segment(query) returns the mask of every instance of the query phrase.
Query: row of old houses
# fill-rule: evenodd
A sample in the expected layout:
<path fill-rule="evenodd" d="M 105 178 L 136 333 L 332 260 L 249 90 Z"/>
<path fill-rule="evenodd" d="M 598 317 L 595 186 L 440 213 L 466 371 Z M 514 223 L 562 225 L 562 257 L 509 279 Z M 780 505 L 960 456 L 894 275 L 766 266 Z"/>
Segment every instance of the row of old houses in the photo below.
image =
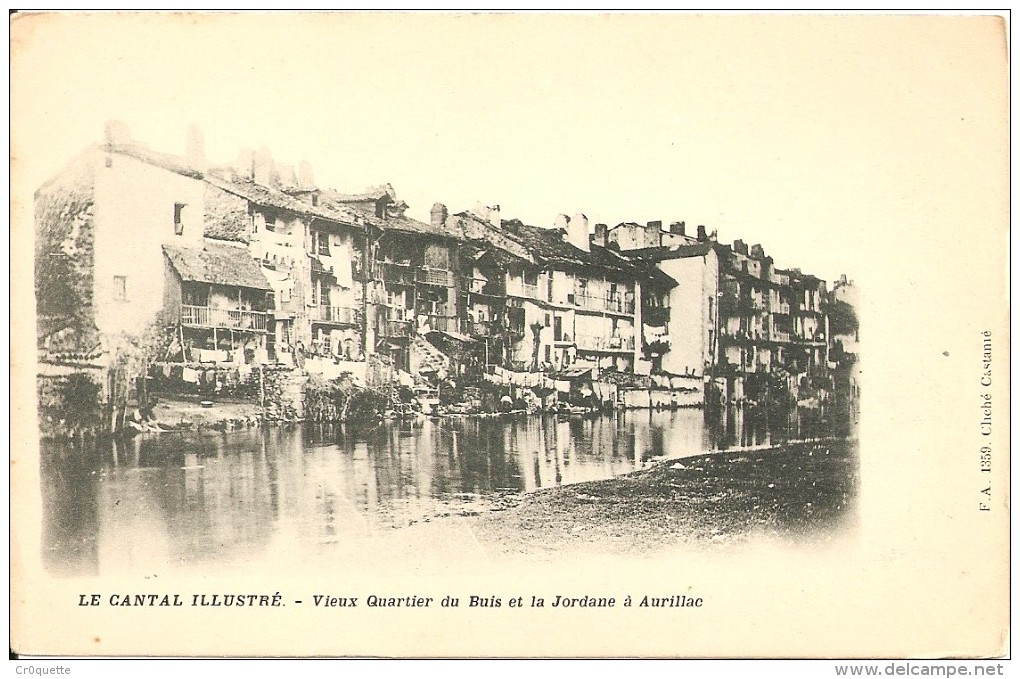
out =
<path fill-rule="evenodd" d="M 160 154 L 133 140 L 123 124 L 109 124 L 103 142 L 87 148 L 36 194 L 36 284 L 41 372 L 103 367 L 119 342 L 153 333 L 162 337 L 159 360 L 187 365 L 284 365 L 321 374 L 364 373 L 364 364 L 378 356 L 404 374 L 421 376 L 431 352 L 447 356 L 455 374 L 474 377 L 537 374 L 557 385 L 582 376 L 650 389 L 655 385 L 685 396 L 672 404 L 701 404 L 707 399 L 757 399 L 778 379 L 794 389 L 806 378 L 824 378 L 830 363 L 825 282 L 807 274 L 775 267 L 760 245 L 723 245 L 702 227 L 689 236 L 683 223 L 591 224 L 584 215 L 561 215 L 545 228 L 502 216 L 499 206 L 479 206 L 453 214 L 439 202 L 432 207 L 429 222 L 414 220 L 389 184 L 353 196 L 317 186 L 307 163 L 296 168 L 276 163 L 268 151 L 242 151 L 231 165 L 210 166 L 198 130 L 190 131 L 184 155 Z"/>

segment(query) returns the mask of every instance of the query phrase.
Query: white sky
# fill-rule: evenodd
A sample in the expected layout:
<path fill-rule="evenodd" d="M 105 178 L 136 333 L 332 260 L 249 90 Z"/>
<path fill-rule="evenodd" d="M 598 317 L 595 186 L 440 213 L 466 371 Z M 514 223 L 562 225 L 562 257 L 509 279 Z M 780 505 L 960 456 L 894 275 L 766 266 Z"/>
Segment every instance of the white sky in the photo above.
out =
<path fill-rule="evenodd" d="M 899 17 L 698 16 L 200 15 L 69 15 L 31 17 L 12 26 L 12 132 L 16 174 L 35 188 L 87 144 L 100 140 L 106 119 L 126 121 L 136 138 L 157 150 L 181 153 L 188 123 L 201 126 L 211 162 L 230 162 L 241 147 L 269 146 L 278 162 L 311 161 L 318 184 L 353 192 L 388 180 L 421 220 L 436 200 L 457 211 L 481 202 L 502 204 L 504 215 L 547 226 L 558 213 L 585 212 L 593 222 L 680 220 L 718 230 L 721 241 L 761 242 L 778 266 L 802 268 L 831 280 L 844 272 L 857 279 L 868 260 L 862 237 L 906 245 L 928 220 L 958 220 L 962 230 L 973 214 L 939 202 L 959 190 L 996 200 L 1003 186 L 989 179 L 988 169 L 1005 170 L 1005 160 L 978 152 L 1001 140 L 1008 100 L 988 85 L 1003 87 L 1005 48 L 988 19 Z"/>

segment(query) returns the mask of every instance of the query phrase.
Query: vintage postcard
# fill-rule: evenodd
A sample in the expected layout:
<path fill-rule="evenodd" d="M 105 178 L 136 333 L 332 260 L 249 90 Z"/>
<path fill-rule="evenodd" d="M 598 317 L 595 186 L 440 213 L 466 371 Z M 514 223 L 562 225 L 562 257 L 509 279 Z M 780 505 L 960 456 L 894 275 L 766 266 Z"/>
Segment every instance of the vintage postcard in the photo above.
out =
<path fill-rule="evenodd" d="M 1000 16 L 559 13 L 51 13 L 11 16 L 11 649 L 24 656 L 873 658 L 994 658 L 1009 653 L 1008 23 Z"/>

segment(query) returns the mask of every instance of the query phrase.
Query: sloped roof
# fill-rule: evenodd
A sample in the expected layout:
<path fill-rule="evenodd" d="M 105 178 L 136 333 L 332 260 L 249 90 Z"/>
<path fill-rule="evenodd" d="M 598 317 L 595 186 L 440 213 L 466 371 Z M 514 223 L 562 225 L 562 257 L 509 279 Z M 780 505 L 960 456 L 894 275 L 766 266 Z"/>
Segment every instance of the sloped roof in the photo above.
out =
<path fill-rule="evenodd" d="M 598 270 L 607 270 L 639 278 L 644 278 L 667 287 L 674 287 L 678 283 L 665 273 L 647 264 L 632 261 L 620 254 L 608 248 L 591 243 L 589 252 L 582 250 L 564 239 L 564 231 L 560 229 L 548 229 L 526 225 L 517 220 L 511 220 L 504 223 L 509 234 L 518 240 L 533 253 L 536 259 L 555 264 L 561 264 Z"/>
<path fill-rule="evenodd" d="M 295 197 L 282 190 L 273 188 L 250 180 L 207 173 L 204 178 L 210 184 L 260 205 L 343 224 L 354 224 L 355 214 L 343 206 L 326 202 L 315 205 Z"/>
<path fill-rule="evenodd" d="M 460 238 L 461 235 L 444 226 L 438 226 L 402 215 L 388 214 L 382 217 L 376 215 L 376 199 L 362 196 L 348 196 L 330 191 L 326 191 L 321 195 L 327 204 L 334 204 L 357 215 L 362 220 L 379 228 L 384 232 L 390 231 L 404 233 L 426 235 L 445 238 Z"/>
<path fill-rule="evenodd" d="M 491 249 L 491 254 L 494 260 L 504 265 L 523 263 L 535 264 L 534 256 L 522 242 L 504 229 L 497 229 L 487 220 L 483 219 L 469 211 L 462 211 L 451 216 L 447 221 L 448 226 L 455 222 L 457 228 L 462 231 L 465 239 L 480 248 Z"/>
<path fill-rule="evenodd" d="M 245 249 L 229 245 L 207 242 L 202 249 L 164 245 L 163 250 L 171 264 L 182 280 L 268 291 L 272 289 L 257 263 Z"/>
<path fill-rule="evenodd" d="M 696 244 L 629 250 L 624 253 L 626 257 L 643 262 L 656 262 L 666 260 L 705 256 L 714 249 L 714 242 L 703 242 Z"/>
<path fill-rule="evenodd" d="M 295 187 L 285 190 L 264 185 L 248 179 L 236 177 L 229 168 L 210 168 L 206 173 L 191 167 L 183 157 L 156 151 L 136 142 L 125 144 L 108 144 L 94 146 L 106 152 L 119 153 L 151 165 L 185 176 L 204 181 L 211 185 L 260 205 L 343 224 L 353 224 L 354 214 L 340 205 L 314 205 L 292 194 L 313 192 L 315 187 Z M 243 240 L 231 232 L 208 235 L 229 240 Z"/>
<path fill-rule="evenodd" d="M 129 143 L 106 143 L 101 146 L 103 151 L 117 153 L 132 157 L 147 164 L 162 168 L 175 173 L 197 179 L 202 179 L 202 172 L 190 166 L 184 158 L 175 155 L 153 150 L 143 144 L 133 141 Z"/>
<path fill-rule="evenodd" d="M 580 249 L 564 240 L 564 231 L 560 229 L 548 229 L 524 224 L 519 220 L 507 220 L 503 222 L 507 232 L 525 246 L 538 258 L 547 262 L 569 264 L 579 266 L 590 266 L 595 263 L 592 253 Z"/>

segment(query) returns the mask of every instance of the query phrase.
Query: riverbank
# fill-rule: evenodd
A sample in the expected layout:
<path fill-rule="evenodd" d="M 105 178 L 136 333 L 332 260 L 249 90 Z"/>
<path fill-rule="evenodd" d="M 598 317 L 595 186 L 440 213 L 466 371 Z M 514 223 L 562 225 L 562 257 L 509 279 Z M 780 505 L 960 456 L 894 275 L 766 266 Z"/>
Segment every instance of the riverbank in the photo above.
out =
<path fill-rule="evenodd" d="M 778 446 L 773 448 L 714 453 L 659 463 L 647 469 L 610 479 L 541 490 L 511 499 L 502 496 L 493 508 L 472 518 L 469 528 L 479 543 L 494 557 L 516 556 L 549 556 L 565 552 L 636 553 L 693 543 L 728 544 L 762 535 L 781 540 L 827 541 L 852 527 L 858 489 L 857 445 L 854 441 L 836 440 Z"/>
<path fill-rule="evenodd" d="M 159 426 L 175 430 L 192 430 L 213 429 L 218 430 L 237 429 L 257 425 L 262 417 L 261 407 L 245 401 L 216 401 L 209 407 L 203 407 L 200 400 L 165 399 L 160 401 L 152 408 L 152 418 Z"/>

